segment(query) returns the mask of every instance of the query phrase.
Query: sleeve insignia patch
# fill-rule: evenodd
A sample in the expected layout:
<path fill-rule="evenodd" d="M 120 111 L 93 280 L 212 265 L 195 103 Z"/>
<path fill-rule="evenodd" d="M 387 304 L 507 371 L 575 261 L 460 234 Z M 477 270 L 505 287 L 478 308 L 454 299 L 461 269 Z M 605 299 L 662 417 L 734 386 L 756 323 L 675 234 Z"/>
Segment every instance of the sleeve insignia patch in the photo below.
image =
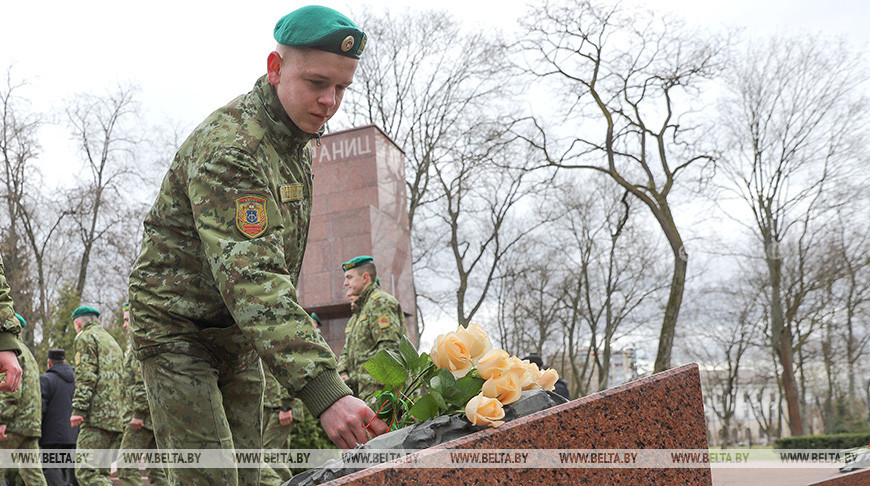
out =
<path fill-rule="evenodd" d="M 237 228 L 246 236 L 250 238 L 254 238 L 263 234 L 266 230 L 268 226 L 268 219 L 266 211 L 266 199 L 258 196 L 247 196 L 236 199 L 237 216 L 236 221 Z"/>
<path fill-rule="evenodd" d="M 294 184 L 281 185 L 279 189 L 280 193 L 280 201 L 283 202 L 297 201 L 303 199 L 303 191 L 301 183 L 292 183 Z"/>
<path fill-rule="evenodd" d="M 378 321 L 379 323 L 379 328 L 381 329 L 385 329 L 389 327 L 390 325 L 390 321 L 387 315 L 383 315 L 381 316 L 380 316 Z"/>
<path fill-rule="evenodd" d="M 81 355 L 80 351 L 75 354 L 75 358 L 74 361 L 77 367 L 80 363 Z"/>

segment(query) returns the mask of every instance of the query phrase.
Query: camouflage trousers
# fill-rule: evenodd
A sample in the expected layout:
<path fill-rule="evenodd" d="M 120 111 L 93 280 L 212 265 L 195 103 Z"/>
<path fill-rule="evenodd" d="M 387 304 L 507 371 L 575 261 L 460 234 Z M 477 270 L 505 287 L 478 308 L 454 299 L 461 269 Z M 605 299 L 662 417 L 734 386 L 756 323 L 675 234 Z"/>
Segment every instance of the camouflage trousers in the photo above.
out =
<path fill-rule="evenodd" d="M 120 447 L 122 451 L 129 449 L 156 449 L 156 441 L 153 431 L 144 427 L 137 430 L 132 429 L 128 424 L 123 434 Z M 142 476 L 139 468 L 124 468 L 118 470 L 118 476 L 123 486 L 143 486 Z M 163 486 L 167 484 L 166 470 L 163 467 L 147 468 L 147 474 L 150 484 L 154 486 Z"/>
<path fill-rule="evenodd" d="M 280 409 L 274 409 L 266 408 L 264 411 L 264 421 L 262 441 L 262 446 L 264 450 L 283 450 L 289 448 L 290 437 L 293 427 L 293 423 L 286 426 L 280 425 L 279 415 Z M 261 471 L 261 486 L 279 486 L 292 478 L 292 473 L 286 464 L 275 464 L 271 465 L 264 465 Z"/>
<path fill-rule="evenodd" d="M 23 449 L 39 451 L 38 441 L 38 437 L 29 437 L 13 433 L 8 433 L 6 439 L 0 442 L 0 449 Z M 41 468 L 18 467 L 19 474 L 27 486 L 48 486 Z M 5 474 L 5 470 L 0 468 L 0 482 Z"/>
<path fill-rule="evenodd" d="M 264 377 L 259 358 L 236 326 L 223 329 L 207 329 L 200 332 L 199 342 L 184 342 L 175 347 L 165 346 L 163 351 L 151 354 L 143 353 L 142 367 L 157 445 L 161 449 L 220 449 L 230 453 L 235 449 L 261 449 L 261 433 Z M 202 485 L 243 486 L 259 484 L 259 468 L 236 468 L 230 459 L 226 468 L 168 468 L 168 484 L 188 486 Z M 185 346 L 184 352 L 170 352 L 173 348 L 180 351 Z"/>
<path fill-rule="evenodd" d="M 84 423 L 80 427 L 76 448 L 79 451 L 91 449 L 104 450 L 116 450 L 120 447 L 121 432 L 110 431 Z M 110 478 L 110 468 L 98 468 L 92 467 L 85 463 L 76 465 L 75 476 L 80 486 L 112 486 L 113 484 Z"/>

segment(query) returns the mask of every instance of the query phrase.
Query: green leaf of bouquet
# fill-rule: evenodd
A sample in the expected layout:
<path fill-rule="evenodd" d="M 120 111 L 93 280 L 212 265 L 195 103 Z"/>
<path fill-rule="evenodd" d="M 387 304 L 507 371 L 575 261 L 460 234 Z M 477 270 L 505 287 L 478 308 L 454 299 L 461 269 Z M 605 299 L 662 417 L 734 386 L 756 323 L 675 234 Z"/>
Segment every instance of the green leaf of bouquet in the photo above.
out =
<path fill-rule="evenodd" d="M 408 370 L 414 370 L 418 369 L 420 358 L 418 353 L 412 342 L 406 336 L 402 336 L 399 345 L 399 350 L 401 355 Z"/>
<path fill-rule="evenodd" d="M 414 405 L 409 409 L 408 413 L 415 418 L 418 422 L 422 422 L 436 416 L 438 412 L 438 406 L 433 396 L 431 395 L 426 395 L 416 401 Z"/>
<path fill-rule="evenodd" d="M 485 381 L 481 377 L 474 376 L 470 373 L 456 381 L 452 389 L 453 393 L 449 397 L 449 401 L 453 404 L 463 409 L 468 400 L 480 393 L 482 386 Z"/>
<path fill-rule="evenodd" d="M 438 374 L 431 379 L 429 388 L 430 392 L 434 390 L 439 392 L 443 396 L 448 396 L 451 392 L 455 382 L 455 378 L 453 377 L 452 373 L 446 370 L 439 370 Z"/>
<path fill-rule="evenodd" d="M 432 397 L 434 401 L 437 406 L 438 410 L 444 410 L 448 408 L 448 406 L 442 394 L 438 391 L 434 390 L 430 390 L 428 397 Z"/>
<path fill-rule="evenodd" d="M 395 354 L 385 350 L 381 350 L 373 357 L 363 365 L 373 378 L 379 382 L 387 385 L 400 386 L 404 384 L 408 377 L 408 372 Z"/>

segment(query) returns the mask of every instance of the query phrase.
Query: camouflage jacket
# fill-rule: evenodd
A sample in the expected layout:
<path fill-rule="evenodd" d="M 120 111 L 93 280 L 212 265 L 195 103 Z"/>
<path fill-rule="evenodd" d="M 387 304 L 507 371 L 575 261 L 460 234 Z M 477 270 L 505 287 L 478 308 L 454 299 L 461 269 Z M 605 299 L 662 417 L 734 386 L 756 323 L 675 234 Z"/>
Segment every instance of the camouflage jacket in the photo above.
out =
<path fill-rule="evenodd" d="M 306 243 L 311 209 L 312 187 L 310 140 L 317 135 L 304 133 L 295 126 L 281 105 L 273 86 L 262 76 L 251 91 L 210 115 L 181 146 L 163 181 L 158 197 L 145 219 L 142 249 L 130 277 L 131 328 L 134 348 L 140 360 L 161 352 L 199 354 L 203 345 L 203 330 L 236 326 L 281 384 L 288 388 L 316 416 L 350 391 L 336 374 L 336 358 L 297 300 L 296 287 Z"/>
<path fill-rule="evenodd" d="M 0 351 L 14 351 L 19 354 L 18 335 L 21 329 L 20 324 L 16 317 L 13 308 L 13 302 L 10 295 L 10 289 L 6 280 L 2 257 L 0 257 Z"/>
<path fill-rule="evenodd" d="M 131 419 L 136 418 L 143 420 L 145 428 L 152 430 L 152 425 L 142 369 L 140 362 L 130 348 L 126 351 L 124 359 L 124 371 L 125 397 L 126 408 L 125 423 L 129 423 Z"/>
<path fill-rule="evenodd" d="M 41 391 L 39 381 L 39 370 L 36 362 L 32 354 L 24 344 L 20 344 L 20 354 L 18 358 L 22 371 L 21 383 L 19 389 L 10 393 L 0 393 L 0 424 L 7 424 L 6 431 L 29 437 L 40 437 L 42 416 L 41 407 Z"/>
<path fill-rule="evenodd" d="M 346 339 L 339 363 L 339 373 L 348 375 L 347 383 L 356 392 L 357 396 L 367 401 L 375 393 L 384 387 L 369 376 L 363 365 L 379 351 L 383 349 L 399 352 L 398 346 L 402 335 L 406 335 L 404 316 L 399 303 L 393 296 L 381 290 L 376 283 L 367 287 L 356 301 L 351 316 L 346 327 Z"/>
<path fill-rule="evenodd" d="M 123 352 L 112 336 L 96 320 L 86 324 L 75 339 L 75 367 L 76 381 L 72 414 L 84 417 L 84 424 L 106 430 L 119 432 L 123 430 L 124 423 L 123 380 Z"/>

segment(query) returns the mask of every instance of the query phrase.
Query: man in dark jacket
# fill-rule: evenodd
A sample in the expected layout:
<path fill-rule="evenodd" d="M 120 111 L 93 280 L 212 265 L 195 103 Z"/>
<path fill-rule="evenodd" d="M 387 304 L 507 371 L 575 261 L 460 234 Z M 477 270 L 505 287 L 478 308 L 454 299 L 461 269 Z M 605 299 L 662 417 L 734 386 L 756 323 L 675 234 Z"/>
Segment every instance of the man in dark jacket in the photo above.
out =
<path fill-rule="evenodd" d="M 39 377 L 42 400 L 42 435 L 39 444 L 42 449 L 75 449 L 79 427 L 71 428 L 70 423 L 70 417 L 72 413 L 72 402 L 75 386 L 75 377 L 74 368 L 65 361 L 65 349 L 51 349 L 48 353 L 48 371 Z M 49 486 L 76 484 L 73 465 L 67 468 L 45 468 L 44 473 Z"/>

